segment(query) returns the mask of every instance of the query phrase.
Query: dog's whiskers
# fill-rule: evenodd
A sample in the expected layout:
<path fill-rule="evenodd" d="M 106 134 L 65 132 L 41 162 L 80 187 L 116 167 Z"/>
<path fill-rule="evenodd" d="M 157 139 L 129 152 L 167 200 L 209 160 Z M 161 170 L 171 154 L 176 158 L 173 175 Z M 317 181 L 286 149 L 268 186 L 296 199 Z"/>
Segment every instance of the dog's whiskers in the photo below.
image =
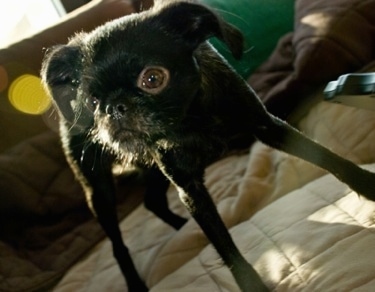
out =
<path fill-rule="evenodd" d="M 242 17 L 241 17 L 237 14 L 234 13 L 227 10 L 222 9 L 218 8 L 214 8 L 215 11 L 221 13 L 219 14 L 224 14 L 232 16 L 238 20 L 239 20 L 245 24 L 248 26 L 246 27 L 250 27 L 249 23 Z"/>

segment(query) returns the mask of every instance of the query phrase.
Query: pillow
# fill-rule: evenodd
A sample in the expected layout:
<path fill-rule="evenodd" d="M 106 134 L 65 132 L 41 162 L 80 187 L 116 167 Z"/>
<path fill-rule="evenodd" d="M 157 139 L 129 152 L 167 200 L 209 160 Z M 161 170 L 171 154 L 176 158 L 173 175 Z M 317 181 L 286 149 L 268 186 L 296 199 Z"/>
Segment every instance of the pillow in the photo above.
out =
<path fill-rule="evenodd" d="M 226 58 L 239 74 L 246 78 L 262 63 L 267 59 L 275 47 L 280 37 L 293 30 L 294 18 L 294 0 L 238 0 L 234 1 L 220 0 L 202 0 L 201 2 L 213 8 L 227 21 L 241 30 L 245 38 L 245 51 L 241 60 L 235 60 L 225 45 L 216 39 L 212 39 L 211 42 L 222 55 Z"/>

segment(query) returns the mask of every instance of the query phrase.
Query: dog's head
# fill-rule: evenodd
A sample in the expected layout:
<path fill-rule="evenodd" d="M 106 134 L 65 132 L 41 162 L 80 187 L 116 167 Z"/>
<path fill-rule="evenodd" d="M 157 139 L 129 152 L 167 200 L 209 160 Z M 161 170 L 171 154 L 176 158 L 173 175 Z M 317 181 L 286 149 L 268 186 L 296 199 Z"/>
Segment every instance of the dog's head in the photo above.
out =
<path fill-rule="evenodd" d="M 157 7 L 139 14 L 130 15 L 110 22 L 87 34 L 83 33 L 75 36 L 68 44 L 51 48 L 45 59 L 42 71 L 42 76 L 64 120 L 73 128 L 79 131 L 92 132 L 99 139 L 110 144 L 122 144 L 137 143 L 141 140 L 145 143 L 153 143 L 159 139 L 163 139 L 181 125 L 192 104 L 201 95 L 205 82 L 200 63 L 212 59 L 217 63 L 221 61 L 209 46 L 203 45 L 208 38 L 217 37 L 226 44 L 235 57 L 239 58 L 242 54 L 243 40 L 239 31 L 222 20 L 209 9 L 201 5 L 185 2 L 176 2 L 163 7 Z"/>

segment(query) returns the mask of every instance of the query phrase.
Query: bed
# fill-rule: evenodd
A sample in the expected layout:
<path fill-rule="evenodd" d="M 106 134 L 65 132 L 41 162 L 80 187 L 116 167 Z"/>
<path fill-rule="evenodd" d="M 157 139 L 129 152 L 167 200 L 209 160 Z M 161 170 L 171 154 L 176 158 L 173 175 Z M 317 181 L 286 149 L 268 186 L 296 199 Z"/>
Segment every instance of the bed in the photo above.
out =
<path fill-rule="evenodd" d="M 255 142 L 245 153 L 236 153 L 209 166 L 206 170 L 205 182 L 223 219 L 240 250 L 258 272 L 267 286 L 274 291 L 375 291 L 375 252 L 371 251 L 375 244 L 375 204 L 354 192 L 331 175 L 308 163 Z M 61 152 L 57 132 L 45 131 L 1 153 L 0 158 L 0 291 L 124 291 L 126 284 L 113 257 L 110 244 L 86 208 L 81 190 L 70 171 Z M 280 37 L 270 55 L 249 75 L 248 80 L 273 114 L 287 119 L 304 133 L 339 154 L 375 173 L 375 112 L 323 101 L 323 87 L 330 81 L 345 73 L 375 71 L 375 19 L 372 14 L 375 8 L 375 1 L 361 0 L 297 0 L 294 4 L 293 30 Z M 172 187 L 168 190 L 169 203 L 173 211 L 190 220 L 179 230 L 174 230 L 142 206 L 142 185 L 119 185 L 119 205 L 120 227 L 137 269 L 151 291 L 240 291 L 229 271 L 197 225 L 179 201 L 176 190 Z"/>

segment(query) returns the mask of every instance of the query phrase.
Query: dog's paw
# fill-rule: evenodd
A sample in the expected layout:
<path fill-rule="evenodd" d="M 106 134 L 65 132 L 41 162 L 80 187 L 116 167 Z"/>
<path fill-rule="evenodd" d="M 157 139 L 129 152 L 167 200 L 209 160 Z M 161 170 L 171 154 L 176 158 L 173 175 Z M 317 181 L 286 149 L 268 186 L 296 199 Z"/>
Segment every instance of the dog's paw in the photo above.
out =
<path fill-rule="evenodd" d="M 241 290 L 241 291 L 246 292 L 264 292 L 269 291 L 269 290 L 253 267 L 248 263 L 246 261 L 242 261 L 244 262 L 240 263 L 231 269 L 234 277 Z"/>

